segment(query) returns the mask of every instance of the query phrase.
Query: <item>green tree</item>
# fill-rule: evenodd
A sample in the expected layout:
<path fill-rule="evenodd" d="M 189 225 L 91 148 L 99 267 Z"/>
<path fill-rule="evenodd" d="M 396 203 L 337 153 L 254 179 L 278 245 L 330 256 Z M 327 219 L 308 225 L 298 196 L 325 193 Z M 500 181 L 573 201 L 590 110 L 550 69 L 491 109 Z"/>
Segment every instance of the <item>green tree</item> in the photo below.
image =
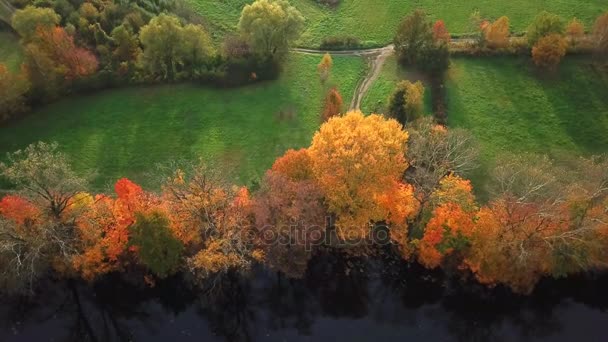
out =
<path fill-rule="evenodd" d="M 61 20 L 60 16 L 53 11 L 53 9 L 47 8 L 41 8 L 32 6 L 28 6 L 23 9 L 15 12 L 12 18 L 12 26 L 26 43 L 34 38 L 38 27 L 49 28 L 55 27 Z"/>
<path fill-rule="evenodd" d="M 149 214 L 136 213 L 136 223 L 130 227 L 130 233 L 131 235 L 130 244 L 136 247 L 140 261 L 147 267 L 157 276 L 161 278 L 166 277 L 176 270 L 179 264 L 184 247 L 182 243 L 173 235 L 169 227 L 169 221 L 166 216 L 159 212 L 155 211 Z"/>
<path fill-rule="evenodd" d="M 178 78 L 178 72 L 182 71 L 186 71 L 191 75 L 212 52 L 210 39 L 208 35 L 201 26 L 193 25 L 183 26 L 177 17 L 170 15 L 162 14 L 154 18 L 145 26 L 141 28 L 140 39 L 144 48 L 143 59 L 144 67 L 150 75 L 165 80 L 174 80 Z"/>
<path fill-rule="evenodd" d="M 262 56 L 275 58 L 284 56 L 288 51 L 290 43 L 298 38 L 303 30 L 304 18 L 296 8 L 290 5 L 288 1 L 284 0 L 258 0 L 253 3 L 244 7 L 238 25 L 239 29 L 242 35 L 246 38 L 257 53 Z"/>
<path fill-rule="evenodd" d="M 421 10 L 416 10 L 410 15 L 404 18 L 398 28 L 397 34 L 394 39 L 395 49 L 400 59 L 406 64 L 415 64 L 421 60 L 422 51 L 428 48 L 434 41 L 433 36 L 432 23 L 427 18 L 426 14 Z"/>
<path fill-rule="evenodd" d="M 544 11 L 538 14 L 530 26 L 528 27 L 527 34 L 528 43 L 530 47 L 534 46 L 540 39 L 552 34 L 556 34 L 563 35 L 565 30 L 565 25 L 561 18 L 557 15 Z"/>
<path fill-rule="evenodd" d="M 395 119 L 405 126 L 406 124 L 415 120 L 421 116 L 423 111 L 424 87 L 420 81 L 413 83 L 409 81 L 405 80 L 399 83 L 393 93 L 389 98 L 389 105 L 388 112 L 391 117 Z"/>
<path fill-rule="evenodd" d="M 394 39 L 395 50 L 401 62 L 407 65 L 415 65 L 426 71 L 433 73 L 440 73 L 446 70 L 449 65 L 449 50 L 448 45 L 445 39 L 438 39 L 433 31 L 433 23 L 422 10 L 416 10 L 410 15 L 404 18 L 400 24 L 396 35 Z"/>

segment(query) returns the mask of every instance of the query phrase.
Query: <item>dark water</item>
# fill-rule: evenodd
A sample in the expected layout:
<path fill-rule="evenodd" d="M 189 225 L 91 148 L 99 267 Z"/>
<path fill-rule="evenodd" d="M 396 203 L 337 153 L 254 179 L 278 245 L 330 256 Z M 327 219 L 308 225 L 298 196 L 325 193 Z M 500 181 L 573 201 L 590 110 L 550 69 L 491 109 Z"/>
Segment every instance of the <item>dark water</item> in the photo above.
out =
<path fill-rule="evenodd" d="M 325 257 L 313 260 L 307 276 L 300 280 L 288 280 L 266 270 L 258 269 L 248 279 L 232 277 L 221 280 L 206 294 L 190 290 L 186 283 L 178 279 L 168 280 L 151 289 L 137 288 L 118 278 L 106 280 L 92 288 L 82 284 L 48 283 L 34 300 L 4 300 L 0 309 L 0 341 L 214 341 L 237 340 L 289 341 L 392 341 L 412 339 L 420 340 L 463 341 L 489 340 L 496 341 L 528 340 L 533 341 L 606 341 L 608 333 L 608 275 L 587 275 L 558 281 L 550 280 L 543 281 L 532 296 L 517 296 L 504 289 L 487 290 L 474 284 L 445 279 L 442 274 L 430 272 L 395 261 L 389 264 L 370 261 L 360 263 Z"/>

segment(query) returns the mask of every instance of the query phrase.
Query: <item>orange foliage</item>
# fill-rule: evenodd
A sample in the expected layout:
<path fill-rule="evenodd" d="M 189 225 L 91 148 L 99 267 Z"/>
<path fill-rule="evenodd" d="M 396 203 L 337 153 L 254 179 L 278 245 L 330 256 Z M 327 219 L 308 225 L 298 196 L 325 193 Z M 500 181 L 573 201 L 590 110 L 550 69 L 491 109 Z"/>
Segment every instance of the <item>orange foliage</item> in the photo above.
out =
<path fill-rule="evenodd" d="M 440 42 L 449 43 L 451 38 L 443 20 L 440 20 L 436 21 L 433 27 L 433 36 L 435 40 L 436 41 Z"/>
<path fill-rule="evenodd" d="M 331 117 L 338 116 L 342 111 L 343 103 L 343 99 L 336 87 L 329 89 L 324 102 L 324 108 L 322 114 L 322 118 L 323 122 L 328 121 Z"/>
<path fill-rule="evenodd" d="M 37 220 L 41 213 L 39 209 L 30 202 L 21 197 L 17 196 L 7 195 L 0 200 L 0 215 L 12 220 L 19 225 L 23 225 L 27 223 L 32 223 Z"/>
<path fill-rule="evenodd" d="M 271 169 L 274 172 L 280 173 L 294 181 L 310 180 L 313 176 L 312 171 L 312 163 L 310 155 L 307 149 L 294 150 L 290 149 L 283 156 L 278 158 L 274 163 Z"/>
<path fill-rule="evenodd" d="M 76 46 L 71 36 L 61 27 L 48 28 L 38 27 L 36 31 L 35 43 L 55 62 L 64 73 L 66 79 L 73 79 L 86 76 L 95 72 L 98 66 L 98 62 L 96 58 L 90 51 Z"/>
<path fill-rule="evenodd" d="M 407 166 L 405 155 L 408 134 L 397 121 L 373 114 L 365 117 L 361 112 L 356 111 L 348 113 L 344 116 L 331 118 L 327 123 L 323 124 L 314 137 L 309 152 L 312 162 L 315 179 L 323 192 L 330 211 L 337 215 L 338 219 L 337 225 L 340 236 L 344 239 L 348 236 L 358 239 L 369 233 L 370 222 L 384 220 L 385 211 L 378 201 L 378 197 L 392 191 L 394 184 L 400 180 Z"/>
<path fill-rule="evenodd" d="M 566 54 L 568 44 L 564 37 L 558 34 L 551 34 L 551 35 L 543 37 L 535 44 L 532 50 L 532 57 L 535 64 L 540 67 L 552 70 L 556 68 Z"/>
<path fill-rule="evenodd" d="M 433 212 L 433 216 L 427 224 L 425 230 L 424 235 L 419 246 L 419 259 L 422 264 L 429 268 L 434 268 L 440 265 L 444 257 L 456 251 L 462 251 L 468 245 L 468 239 L 472 234 L 474 224 L 473 213 L 465 211 L 457 204 L 450 203 L 437 207 Z"/>

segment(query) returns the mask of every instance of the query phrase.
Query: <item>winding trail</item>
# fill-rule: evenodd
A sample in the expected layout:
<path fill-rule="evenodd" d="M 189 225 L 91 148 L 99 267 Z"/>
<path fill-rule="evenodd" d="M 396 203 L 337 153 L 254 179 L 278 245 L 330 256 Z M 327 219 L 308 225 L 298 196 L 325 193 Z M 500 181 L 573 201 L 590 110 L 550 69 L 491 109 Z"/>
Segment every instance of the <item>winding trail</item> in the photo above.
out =
<path fill-rule="evenodd" d="M 338 56 L 354 56 L 363 57 L 367 60 L 369 65 L 367 74 L 357 83 L 349 108 L 349 110 L 359 110 L 362 100 L 372 84 L 378 77 L 385 61 L 387 57 L 394 53 L 394 47 L 392 44 L 381 48 L 333 51 L 296 48 L 292 49 L 293 52 L 311 55 L 321 55 L 327 53 Z"/>

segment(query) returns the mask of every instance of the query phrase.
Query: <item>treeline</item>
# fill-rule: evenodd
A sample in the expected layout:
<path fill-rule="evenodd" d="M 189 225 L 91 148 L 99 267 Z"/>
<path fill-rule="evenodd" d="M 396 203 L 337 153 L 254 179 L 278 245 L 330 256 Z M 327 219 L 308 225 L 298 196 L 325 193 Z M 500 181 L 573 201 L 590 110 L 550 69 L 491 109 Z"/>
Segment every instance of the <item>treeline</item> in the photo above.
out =
<path fill-rule="evenodd" d="M 12 16 L 11 27 L 19 36 L 24 58 L 20 71 L 13 73 L 0 63 L 0 122 L 24 113 L 29 105 L 51 101 L 62 95 L 79 90 L 91 90 L 120 85 L 131 84 L 184 81 L 210 82 L 222 86 L 234 86 L 277 77 L 281 62 L 288 51 L 289 44 L 300 35 L 304 20 L 298 11 L 283 0 L 260 0 L 245 7 L 238 25 L 240 31 L 216 45 L 202 24 L 203 20 L 181 0 L 117 0 L 50 0 L 46 1 L 14 0 L 17 9 Z"/>
<path fill-rule="evenodd" d="M 87 194 L 87 178 L 77 175 L 56 145 L 39 143 L 9 155 L 7 163 L 0 165 L 0 175 L 16 189 L 0 199 L 0 279 L 5 291 L 34 291 L 36 280 L 50 275 L 94 281 L 110 273 L 120 273 L 150 284 L 179 271 L 200 286 L 231 272 L 247 272 L 253 263 L 260 262 L 291 277 L 302 277 L 314 253 L 328 250 L 354 256 L 370 255 L 387 244 L 405 259 L 490 285 L 504 284 L 517 292 L 528 293 L 543 276 L 560 277 L 579 272 L 606 269 L 608 258 L 608 162 L 605 158 L 575 159 L 556 165 L 546 158 L 525 155 L 502 159 L 490 173 L 489 202 L 479 204 L 465 175 L 476 167 L 477 149 L 468 131 L 448 129 L 424 117 L 404 128 L 397 121 L 373 114 L 366 117 L 358 111 L 330 118 L 315 135 L 309 148 L 289 151 L 277 160 L 254 191 L 228 184 L 201 163 L 158 169 L 163 179 L 160 192 L 147 191 L 125 178 L 117 181 L 112 194 Z"/>
<path fill-rule="evenodd" d="M 403 64 L 417 66 L 422 70 L 437 74 L 445 71 L 449 64 L 449 52 L 473 55 L 489 55 L 505 53 L 514 53 L 531 54 L 534 64 L 544 70 L 554 70 L 568 51 L 574 52 L 587 51 L 596 55 L 599 61 L 605 63 L 608 56 L 608 11 L 598 17 L 594 25 L 588 31 L 576 17 L 567 23 L 560 16 L 544 11 L 538 14 L 528 28 L 524 37 L 511 37 L 509 17 L 503 16 L 494 21 L 487 20 L 477 11 L 470 16 L 470 30 L 472 34 L 467 38 L 450 46 L 451 36 L 442 20 L 433 21 L 421 10 L 416 10 L 401 21 L 393 41 L 398 57 Z"/>

